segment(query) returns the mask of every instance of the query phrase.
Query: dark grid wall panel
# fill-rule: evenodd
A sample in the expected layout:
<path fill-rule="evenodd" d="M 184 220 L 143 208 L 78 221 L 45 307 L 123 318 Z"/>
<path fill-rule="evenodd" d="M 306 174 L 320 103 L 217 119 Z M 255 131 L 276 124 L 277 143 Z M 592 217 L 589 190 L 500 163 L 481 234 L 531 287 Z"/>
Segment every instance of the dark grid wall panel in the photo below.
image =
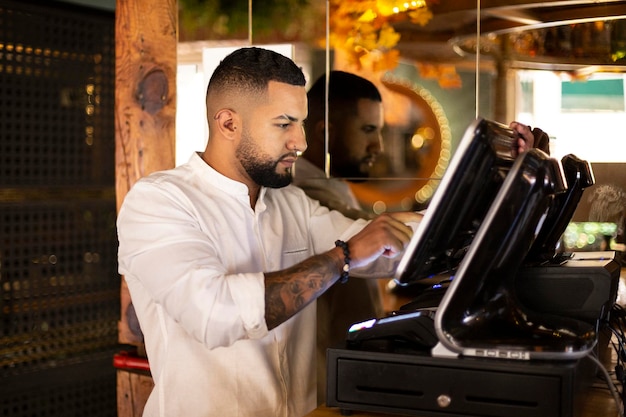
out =
<path fill-rule="evenodd" d="M 111 358 L 117 349 L 117 323 L 119 319 L 119 278 L 116 261 L 114 131 L 115 27 L 114 14 L 54 2 L 0 1 L 0 417 L 71 416 L 116 416 L 116 377 Z"/>
<path fill-rule="evenodd" d="M 99 186 L 109 184 L 114 175 L 114 166 L 109 158 L 102 156 L 114 153 L 114 127 L 111 122 L 113 116 L 110 107 L 114 99 L 114 26 L 107 22 L 90 19 L 67 10 L 57 13 L 22 6 L 22 8 L 3 8 L 0 12 L 0 96 L 2 100 L 0 123 L 2 138 L 0 145 L 0 186 L 25 185 L 49 185 L 54 183 L 58 186 L 80 185 Z"/>

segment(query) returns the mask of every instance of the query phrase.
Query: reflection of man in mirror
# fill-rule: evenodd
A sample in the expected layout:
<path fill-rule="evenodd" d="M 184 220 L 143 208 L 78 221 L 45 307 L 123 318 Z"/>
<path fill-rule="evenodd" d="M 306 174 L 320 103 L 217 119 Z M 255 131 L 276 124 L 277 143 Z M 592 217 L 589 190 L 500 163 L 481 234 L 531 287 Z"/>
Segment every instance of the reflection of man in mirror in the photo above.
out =
<path fill-rule="evenodd" d="M 301 187 L 311 197 L 320 201 L 322 205 L 339 211 L 351 218 L 370 218 L 370 214 L 362 210 L 347 181 L 367 178 L 376 158 L 382 150 L 383 107 L 381 94 L 374 84 L 360 76 L 340 71 L 332 71 L 329 77 L 328 148 L 330 155 L 330 179 L 325 176 L 325 125 L 326 75 L 322 75 L 308 91 L 308 116 L 305 126 L 308 149 L 295 165 L 294 184 Z M 377 280 L 365 279 L 350 279 L 347 283 L 334 285 L 317 302 L 317 330 L 318 403 L 323 403 L 325 398 L 326 368 L 325 354 L 328 347 L 340 346 L 345 342 L 346 332 L 350 325 L 368 319 L 383 316 L 382 300 Z"/>
<path fill-rule="evenodd" d="M 328 105 L 328 151 L 330 155 L 330 174 L 332 179 L 327 180 L 325 173 L 326 149 L 325 144 L 326 76 L 322 75 L 313 85 L 307 94 L 308 98 L 309 114 L 305 125 L 308 148 L 296 165 L 295 184 L 306 190 L 308 195 L 318 200 L 324 205 L 337 210 L 352 218 L 372 216 L 362 210 L 345 180 L 352 181 L 367 178 L 376 159 L 382 150 L 382 130 L 384 122 L 382 99 L 380 92 L 372 82 L 354 74 L 340 71 L 331 71 L 329 76 Z"/>

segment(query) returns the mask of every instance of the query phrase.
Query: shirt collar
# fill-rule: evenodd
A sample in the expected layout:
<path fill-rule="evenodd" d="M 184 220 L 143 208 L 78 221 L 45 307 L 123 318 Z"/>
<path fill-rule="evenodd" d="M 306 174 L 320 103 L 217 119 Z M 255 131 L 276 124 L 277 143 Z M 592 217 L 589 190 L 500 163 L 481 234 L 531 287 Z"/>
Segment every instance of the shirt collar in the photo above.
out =
<path fill-rule="evenodd" d="M 202 181 L 207 185 L 213 188 L 217 188 L 231 195 L 248 195 L 248 189 L 246 185 L 240 182 L 227 177 L 217 171 L 204 161 L 201 157 L 201 153 L 197 152 L 194 152 L 189 160 L 189 164 L 195 174 L 199 176 Z"/>
<path fill-rule="evenodd" d="M 201 153 L 194 151 L 188 163 L 191 167 L 193 171 L 207 187 L 216 188 L 230 195 L 246 199 L 249 203 L 249 191 L 247 186 L 240 182 L 225 176 L 217 171 L 205 162 L 201 157 Z M 266 187 L 261 187 L 257 203 L 256 202 L 257 209 L 260 207 L 265 207 L 264 198 L 266 191 Z"/>

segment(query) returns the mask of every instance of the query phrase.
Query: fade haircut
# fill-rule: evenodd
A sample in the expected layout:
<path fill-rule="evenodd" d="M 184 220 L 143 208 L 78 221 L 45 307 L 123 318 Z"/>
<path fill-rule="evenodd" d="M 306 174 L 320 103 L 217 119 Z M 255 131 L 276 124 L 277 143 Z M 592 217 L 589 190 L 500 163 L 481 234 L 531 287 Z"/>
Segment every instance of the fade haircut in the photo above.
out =
<path fill-rule="evenodd" d="M 274 51 L 256 47 L 248 47 L 236 50 L 224 58 L 215 70 L 210 79 L 207 92 L 207 98 L 212 92 L 233 90 L 245 92 L 260 93 L 266 91 L 270 80 L 297 86 L 305 86 L 306 81 L 302 70 L 290 59 Z"/>
<path fill-rule="evenodd" d="M 339 113 L 346 111 L 354 115 L 358 113 L 357 104 L 359 99 L 368 99 L 382 103 L 382 97 L 377 87 L 370 81 L 360 76 L 350 73 L 336 70 L 329 73 L 329 93 L 328 102 L 331 109 L 330 117 L 332 118 L 332 114 Z M 309 110 L 309 120 L 315 120 L 320 119 L 324 113 L 326 105 L 325 87 L 326 83 L 326 74 L 320 76 L 307 93 Z"/>

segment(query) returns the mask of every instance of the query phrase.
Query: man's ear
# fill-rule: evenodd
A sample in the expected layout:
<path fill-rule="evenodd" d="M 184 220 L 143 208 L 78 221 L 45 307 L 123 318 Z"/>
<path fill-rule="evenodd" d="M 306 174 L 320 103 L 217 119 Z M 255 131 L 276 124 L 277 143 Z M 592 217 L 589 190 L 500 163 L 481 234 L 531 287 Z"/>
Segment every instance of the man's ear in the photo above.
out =
<path fill-rule="evenodd" d="M 220 110 L 215 114 L 214 118 L 216 121 L 216 126 L 222 135 L 227 138 L 234 138 L 238 133 L 238 131 L 241 131 L 241 124 L 239 114 L 235 111 L 231 109 L 226 108 Z"/>

